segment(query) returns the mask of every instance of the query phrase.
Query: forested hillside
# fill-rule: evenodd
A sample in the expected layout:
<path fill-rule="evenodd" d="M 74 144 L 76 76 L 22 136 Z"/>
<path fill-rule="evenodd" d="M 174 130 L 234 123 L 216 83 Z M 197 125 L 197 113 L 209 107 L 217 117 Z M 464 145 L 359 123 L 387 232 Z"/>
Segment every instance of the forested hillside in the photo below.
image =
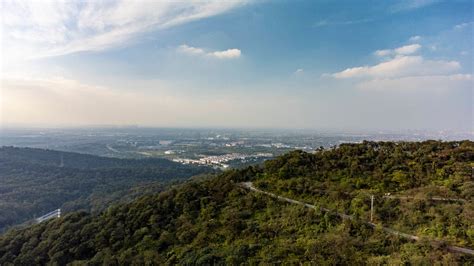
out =
<path fill-rule="evenodd" d="M 0 237 L 0 264 L 36 265 L 48 263 L 102 264 L 111 265 L 135 263 L 153 265 L 176 264 L 237 264 L 241 263 L 296 264 L 308 262 L 318 265 L 378 265 L 382 264 L 443 265 L 474 265 L 474 256 L 448 252 L 445 244 L 454 244 L 474 249 L 474 182 L 471 171 L 474 160 L 474 143 L 469 141 L 457 142 L 428 141 L 420 143 L 365 142 L 361 144 L 345 144 L 335 149 L 320 151 L 312 154 L 296 151 L 267 162 L 263 165 L 229 171 L 208 179 L 179 185 L 159 194 L 146 196 L 127 204 L 115 206 L 97 216 L 82 212 L 71 213 L 61 218 L 20 230 L 11 231 Z M 344 220 L 332 213 L 283 202 L 271 197 L 244 189 L 238 184 L 250 180 L 260 189 L 353 215 L 356 219 Z M 370 194 L 376 197 L 374 222 L 380 225 L 395 227 L 408 233 L 422 236 L 425 240 L 414 242 L 388 234 L 377 228 L 367 227 Z M 387 195 L 410 197 L 405 199 L 387 198 Z M 439 197 L 457 200 L 436 201 Z M 433 244 L 430 239 L 442 240 Z"/>
<path fill-rule="evenodd" d="M 177 163 L 162 159 L 129 160 L 100 157 L 81 154 L 38 149 L 3 147 L 0 150 L 0 232 L 5 228 L 30 220 L 54 209 L 61 208 L 66 212 L 76 210 L 98 211 L 102 210 L 114 202 L 127 196 L 136 195 L 135 190 L 160 191 L 164 184 L 176 180 L 182 180 L 198 174 L 211 172 L 211 169 L 203 167 L 185 166 Z"/>
<path fill-rule="evenodd" d="M 254 182 L 256 186 L 263 190 L 337 211 L 368 221 L 370 217 L 370 197 L 374 196 L 373 222 L 404 232 L 432 239 L 440 239 L 451 244 L 474 247 L 474 180 L 473 176 L 474 156 L 474 147 L 472 142 L 444 142 L 428 141 L 421 143 L 382 143 L 368 142 L 361 144 L 345 144 L 334 150 L 317 152 L 313 155 L 300 152 L 292 152 L 272 161 L 268 161 L 264 170 Z"/>

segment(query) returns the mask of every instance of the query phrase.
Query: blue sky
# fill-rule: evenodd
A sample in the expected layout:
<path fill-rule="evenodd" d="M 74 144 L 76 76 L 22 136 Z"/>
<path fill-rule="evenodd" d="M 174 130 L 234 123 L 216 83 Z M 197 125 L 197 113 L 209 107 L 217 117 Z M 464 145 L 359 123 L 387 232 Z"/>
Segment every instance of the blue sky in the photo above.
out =
<path fill-rule="evenodd" d="M 252 127 L 375 130 L 380 129 L 400 130 L 413 129 L 472 131 L 472 109 L 473 9 L 471 1 L 450 1 L 409 0 L 403 1 L 205 1 L 172 2 L 160 1 L 134 2 L 126 1 L 56 2 L 2 1 L 2 58 L 1 121 L 3 125 L 74 126 L 89 125 L 134 125 L 172 127 Z"/>

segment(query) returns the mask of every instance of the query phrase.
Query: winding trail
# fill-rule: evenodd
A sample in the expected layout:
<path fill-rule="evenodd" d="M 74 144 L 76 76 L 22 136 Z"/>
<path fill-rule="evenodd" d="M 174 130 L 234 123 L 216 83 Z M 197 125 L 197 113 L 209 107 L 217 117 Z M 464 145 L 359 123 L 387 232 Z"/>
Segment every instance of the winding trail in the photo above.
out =
<path fill-rule="evenodd" d="M 342 219 L 355 220 L 355 217 L 347 214 L 337 212 L 326 208 L 320 207 L 306 203 L 296 200 L 281 196 L 275 194 L 270 192 L 264 191 L 253 186 L 253 182 L 244 182 L 239 184 L 239 186 L 245 189 L 259 193 L 264 194 L 282 201 L 285 201 L 294 204 L 300 205 L 305 207 L 323 211 L 325 212 L 332 213 L 342 218 Z M 417 241 L 421 240 L 421 237 L 405 233 L 386 227 L 381 226 L 371 222 L 365 221 L 361 221 L 364 223 L 374 228 L 378 227 L 387 233 L 411 240 Z M 456 252 L 461 253 L 472 255 L 474 256 L 474 250 L 462 247 L 447 245 L 446 249 L 452 252 Z M 431 243 L 436 244 L 441 244 L 444 242 L 440 240 L 430 240 Z"/>

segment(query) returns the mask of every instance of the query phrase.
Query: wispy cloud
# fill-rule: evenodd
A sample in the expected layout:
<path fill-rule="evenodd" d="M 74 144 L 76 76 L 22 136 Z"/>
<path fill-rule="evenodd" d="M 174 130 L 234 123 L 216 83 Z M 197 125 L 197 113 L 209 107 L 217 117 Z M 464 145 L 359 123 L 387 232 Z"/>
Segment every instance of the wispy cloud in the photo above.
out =
<path fill-rule="evenodd" d="M 387 61 L 371 66 L 367 66 L 348 68 L 340 72 L 334 73 L 332 76 L 336 78 L 356 78 L 369 77 L 376 78 L 399 77 L 413 76 L 434 75 L 447 74 L 454 73 L 461 69 L 459 62 L 455 61 L 427 60 L 420 56 L 399 56 Z"/>
<path fill-rule="evenodd" d="M 214 0 L 208 1 L 129 1 L 121 0 L 118 1 L 4 1 L 0 4 L 2 16 L 2 40 L 5 52 L 31 57 L 45 57 L 62 55 L 84 51 L 99 51 L 113 47 L 126 45 L 133 41 L 138 34 L 166 28 L 224 13 L 245 3 L 245 0 L 223 1 Z M 17 52 L 21 49 L 22 53 Z"/>
<path fill-rule="evenodd" d="M 390 49 L 378 50 L 374 52 L 375 55 L 381 57 L 396 55 L 409 55 L 414 53 L 418 51 L 421 47 L 421 45 L 417 44 L 410 44 L 412 45 L 407 45 L 399 47 L 394 49 Z"/>
<path fill-rule="evenodd" d="M 424 7 L 440 2 L 440 0 L 403 0 L 391 6 L 390 10 L 395 13 L 398 12 L 407 11 Z"/>
<path fill-rule="evenodd" d="M 412 42 L 417 42 L 421 40 L 422 38 L 421 36 L 417 35 L 415 36 L 413 36 L 409 38 L 409 41 Z"/>
<path fill-rule="evenodd" d="M 375 19 L 365 18 L 367 19 L 349 20 L 337 21 L 325 20 L 321 20 L 313 24 L 313 27 L 320 27 L 331 26 L 336 25 L 334 26 L 341 25 L 349 25 L 356 24 L 367 23 L 372 21 Z"/>
<path fill-rule="evenodd" d="M 466 22 L 464 23 L 458 24 L 453 27 L 455 31 L 456 30 L 461 30 L 470 26 L 474 24 L 474 22 Z"/>
<path fill-rule="evenodd" d="M 203 49 L 189 46 L 185 44 L 181 45 L 176 49 L 179 51 L 179 52 L 192 55 L 201 55 L 205 54 L 205 51 Z"/>
<path fill-rule="evenodd" d="M 190 46 L 183 44 L 178 47 L 177 50 L 179 52 L 190 55 L 198 55 L 212 57 L 220 59 L 230 59 L 239 58 L 241 55 L 241 50 L 233 48 L 234 49 L 229 49 L 221 51 L 214 51 L 206 52 L 204 49 Z"/>

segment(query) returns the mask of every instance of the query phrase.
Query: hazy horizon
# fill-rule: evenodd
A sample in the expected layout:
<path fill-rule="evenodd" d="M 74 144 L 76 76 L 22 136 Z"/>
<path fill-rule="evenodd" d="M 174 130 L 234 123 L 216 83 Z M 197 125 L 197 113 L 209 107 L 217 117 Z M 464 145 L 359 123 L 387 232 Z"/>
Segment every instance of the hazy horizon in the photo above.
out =
<path fill-rule="evenodd" d="M 64 125 L 60 126 L 56 125 L 0 125 L 0 133 L 11 132 L 54 132 L 72 132 L 93 131 L 102 132 L 100 131 L 119 130 L 116 132 L 131 132 L 135 131 L 139 132 L 144 130 L 149 132 L 162 131 L 197 131 L 250 132 L 258 132 L 272 134 L 284 133 L 289 134 L 330 135 L 368 135 L 387 135 L 422 136 L 426 139 L 431 139 L 428 137 L 439 137 L 454 140 L 468 139 L 470 140 L 474 139 L 474 131 L 420 129 L 388 129 L 366 128 L 315 128 L 279 127 L 233 127 L 211 126 L 152 126 L 130 125 Z"/>
<path fill-rule="evenodd" d="M 472 90 L 473 32 L 472 1 L 407 0 L 403 1 L 266 1 L 236 0 L 232 1 L 182 2 L 158 1 L 137 2 L 119 1 L 43 1 L 5 1 L 1 2 L 1 56 L 0 127 L 47 127 L 130 126 L 168 128 L 229 128 L 296 129 L 352 131 L 396 131 L 415 130 L 473 132 L 473 97 Z"/>

